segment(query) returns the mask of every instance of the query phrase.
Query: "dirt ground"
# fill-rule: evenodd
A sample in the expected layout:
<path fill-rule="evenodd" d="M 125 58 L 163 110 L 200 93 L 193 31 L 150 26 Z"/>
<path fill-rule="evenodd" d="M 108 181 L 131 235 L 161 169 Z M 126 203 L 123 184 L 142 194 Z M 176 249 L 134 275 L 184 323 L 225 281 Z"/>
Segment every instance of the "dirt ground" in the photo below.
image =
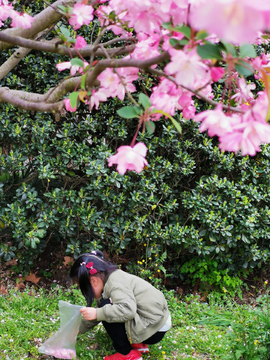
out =
<path fill-rule="evenodd" d="M 65 250 L 60 248 L 56 249 L 51 248 L 47 250 L 36 259 L 33 269 L 25 274 L 19 274 L 17 260 L 15 259 L 5 262 L 0 262 L 0 295 L 8 292 L 10 288 L 15 288 L 21 291 L 28 285 L 33 285 L 38 288 L 44 288 L 49 290 L 57 284 L 66 287 L 71 286 L 72 282 L 69 276 L 69 270 L 74 260 L 72 257 L 65 255 Z M 244 284 L 243 295 L 242 299 L 236 297 L 237 302 L 242 303 L 249 303 L 256 304 L 256 298 L 260 295 L 264 293 L 265 289 L 264 282 L 270 279 L 270 266 L 250 274 L 247 278 L 243 278 Z M 192 287 L 188 284 L 183 283 L 180 279 L 172 282 L 167 278 L 165 285 L 167 289 L 173 289 L 179 297 L 189 293 L 200 294 L 202 301 L 206 301 L 207 297 L 207 292 L 200 291 L 201 285 L 199 281 Z M 123 269 L 125 268 L 126 259 L 122 258 L 109 259 L 114 263 L 121 264 Z"/>

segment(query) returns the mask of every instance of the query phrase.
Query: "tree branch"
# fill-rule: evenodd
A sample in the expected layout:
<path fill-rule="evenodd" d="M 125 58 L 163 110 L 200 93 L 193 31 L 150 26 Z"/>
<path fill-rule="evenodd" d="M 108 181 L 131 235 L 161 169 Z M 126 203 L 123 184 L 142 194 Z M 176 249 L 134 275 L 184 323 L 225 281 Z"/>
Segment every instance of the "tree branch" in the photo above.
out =
<path fill-rule="evenodd" d="M 58 53 L 58 54 L 77 57 L 78 53 L 76 49 L 72 48 L 68 49 L 68 48 L 64 46 L 60 46 L 53 44 L 49 41 L 40 42 L 33 40 L 26 39 L 21 37 L 10 35 L 4 32 L 0 32 L 0 41 L 26 48 L 30 49 L 44 52 L 49 53 Z M 91 56 L 94 52 L 96 56 L 103 56 L 103 50 L 99 49 L 99 45 L 93 46 L 90 45 L 78 50 L 80 53 L 83 57 Z M 129 46 L 125 46 L 121 48 L 106 49 L 107 51 L 112 57 L 115 53 L 118 56 L 127 54 L 133 51 L 135 47 L 133 44 Z"/>
<path fill-rule="evenodd" d="M 11 90 L 6 87 L 2 87 L 4 88 L 0 88 L 0 103 L 5 102 L 9 103 L 19 108 L 24 110 L 28 110 L 44 112 L 50 112 L 54 114 L 59 113 L 60 113 L 64 106 L 63 101 L 52 104 L 43 102 L 44 103 L 39 103 L 31 101 L 26 100 L 17 96 L 14 96 L 14 91 L 17 91 L 15 90 Z"/>
<path fill-rule="evenodd" d="M 59 21 L 62 15 L 53 9 L 60 5 L 67 6 L 71 6 L 75 2 L 72 0 L 57 0 L 52 6 L 48 7 L 33 18 L 35 19 L 30 29 L 22 29 L 21 27 L 17 28 L 12 28 L 1 31 L 2 38 L 0 38 L 0 52 L 4 50 L 10 48 L 14 45 L 23 46 L 23 45 L 7 41 L 3 34 L 8 35 L 15 37 L 19 36 L 22 38 L 31 38 L 36 36 L 37 34 L 46 29 L 55 23 Z"/>
<path fill-rule="evenodd" d="M 0 88 L 0 103 L 7 102 L 22 109 L 36 111 L 58 113 L 63 109 L 63 102 L 58 102 L 66 93 L 73 91 L 77 84 L 81 82 L 81 76 L 73 77 L 63 80 L 59 85 L 54 88 L 49 90 L 46 94 L 28 93 L 21 90 L 11 90 L 6 87 Z M 108 67 L 114 68 L 127 67 L 135 67 L 143 69 L 146 69 L 152 65 L 160 63 L 169 59 L 169 54 L 165 52 L 153 58 L 144 60 L 132 59 L 108 59 L 100 60 L 92 71 L 88 72 L 86 81 L 87 87 L 99 86 L 99 82 L 97 78 L 100 73 Z"/>
<path fill-rule="evenodd" d="M 52 88 L 45 94 L 32 93 L 26 92 L 22 90 L 11 90 L 7 87 L 1 88 L 0 95 L 0 103 L 5 102 L 7 98 L 6 93 L 7 92 L 11 98 L 17 97 L 25 103 L 23 104 L 29 103 L 34 104 L 32 103 L 40 104 L 41 107 L 44 102 L 47 105 L 55 103 L 61 99 L 69 92 L 73 91 L 77 84 L 81 82 L 82 78 L 81 76 L 71 77 L 72 78 L 65 79 L 58 85 L 56 87 Z M 95 81 L 94 86 L 99 86 L 99 81 Z M 29 110 L 24 107 L 20 107 L 26 110 Z M 32 110 L 36 110 L 33 108 L 29 109 Z M 12 102 L 8 101 L 10 103 Z M 45 110 L 48 111 L 50 110 Z"/>
<path fill-rule="evenodd" d="M 176 86 L 180 86 L 185 89 L 191 92 L 196 96 L 203 100 L 209 104 L 214 106 L 218 106 L 216 105 L 220 104 L 210 99 L 199 91 L 201 89 L 198 89 L 198 90 L 187 87 L 188 86 L 179 85 L 172 76 L 167 75 L 165 72 L 158 70 L 150 68 L 149 67 L 146 71 L 159 76 L 164 77 L 173 82 Z M 226 105 L 222 105 L 224 110 L 232 111 L 240 113 L 244 113 L 242 109 Z"/>
<path fill-rule="evenodd" d="M 8 73 L 32 50 L 30 49 L 22 47 L 21 47 L 15 51 L 14 52 L 7 61 L 0 66 L 0 80 L 5 77 Z M 37 39 L 40 39 L 44 37 L 48 34 L 48 30 L 46 30 L 36 36 Z M 58 40 L 56 39 L 53 39 L 50 41 L 54 43 Z"/>
<path fill-rule="evenodd" d="M 164 52 L 154 58 L 142 60 L 130 58 L 131 59 L 108 59 L 100 60 L 93 69 L 89 69 L 86 79 L 86 85 L 91 88 L 99 75 L 107 68 L 133 67 L 141 69 L 147 69 L 153 65 L 161 63 L 170 59 L 170 56 L 168 52 Z"/>

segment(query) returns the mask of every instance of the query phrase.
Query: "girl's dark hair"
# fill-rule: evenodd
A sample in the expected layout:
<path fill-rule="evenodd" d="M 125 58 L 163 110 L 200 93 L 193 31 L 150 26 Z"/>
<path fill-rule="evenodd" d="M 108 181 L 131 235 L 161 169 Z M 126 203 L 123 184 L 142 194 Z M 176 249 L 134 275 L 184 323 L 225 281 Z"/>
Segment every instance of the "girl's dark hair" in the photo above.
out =
<path fill-rule="evenodd" d="M 94 293 L 90 281 L 91 276 L 99 276 L 103 280 L 119 267 L 114 265 L 107 261 L 106 261 L 104 256 L 101 251 L 97 250 L 98 251 L 91 251 L 90 253 L 86 253 L 79 256 L 75 261 L 70 270 L 70 277 L 78 279 L 80 289 L 86 300 L 89 307 L 92 305 L 94 298 Z M 91 275 L 89 270 L 86 266 L 89 262 L 93 262 L 93 267 L 98 273 Z"/>

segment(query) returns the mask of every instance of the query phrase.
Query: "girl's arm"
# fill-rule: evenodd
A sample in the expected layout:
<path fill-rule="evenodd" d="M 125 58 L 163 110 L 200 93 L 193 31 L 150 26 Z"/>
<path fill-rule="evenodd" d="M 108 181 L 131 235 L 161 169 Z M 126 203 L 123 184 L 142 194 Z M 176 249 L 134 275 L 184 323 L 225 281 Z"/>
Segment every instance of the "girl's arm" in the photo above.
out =
<path fill-rule="evenodd" d="M 126 322 L 131 320 L 134 318 L 137 311 L 137 306 L 133 291 L 129 285 L 121 283 L 114 282 L 113 287 L 110 289 L 110 293 L 105 296 L 109 295 L 112 304 L 104 305 L 106 306 L 97 309 L 97 321 L 118 322 Z"/>

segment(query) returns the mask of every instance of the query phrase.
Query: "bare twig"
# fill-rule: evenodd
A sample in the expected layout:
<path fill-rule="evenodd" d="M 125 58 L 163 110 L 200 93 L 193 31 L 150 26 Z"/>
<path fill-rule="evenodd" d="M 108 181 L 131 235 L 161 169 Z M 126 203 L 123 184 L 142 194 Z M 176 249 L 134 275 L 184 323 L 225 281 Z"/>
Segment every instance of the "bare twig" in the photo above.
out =
<path fill-rule="evenodd" d="M 191 92 L 195 95 L 209 104 L 215 106 L 219 105 L 220 104 L 210 99 L 206 96 L 204 95 L 200 92 L 199 91 L 201 88 L 197 90 L 198 89 L 193 89 L 186 86 L 180 85 L 177 83 L 173 77 L 166 74 L 165 72 L 158 70 L 150 68 L 149 67 L 146 71 L 159 76 L 164 77 L 168 79 L 174 83 L 175 85 L 180 86 L 185 89 Z M 230 106 L 224 105 L 222 105 L 224 110 L 228 110 L 240 113 L 244 113 L 242 109 Z"/>

